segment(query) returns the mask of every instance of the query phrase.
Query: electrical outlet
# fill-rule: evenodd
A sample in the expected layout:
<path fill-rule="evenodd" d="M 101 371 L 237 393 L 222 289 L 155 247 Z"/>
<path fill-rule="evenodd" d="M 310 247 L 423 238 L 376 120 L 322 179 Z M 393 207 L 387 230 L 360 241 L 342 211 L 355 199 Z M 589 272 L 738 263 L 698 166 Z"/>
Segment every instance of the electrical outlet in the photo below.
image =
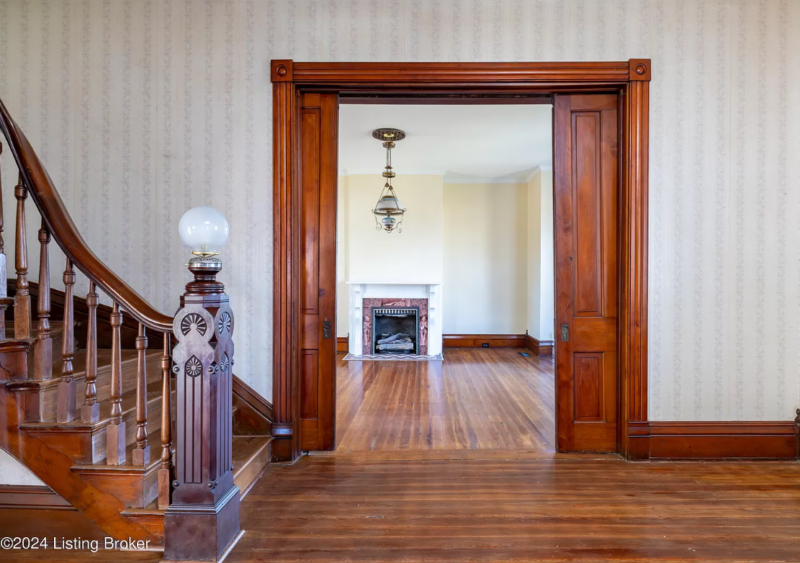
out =
<path fill-rule="evenodd" d="M 489 343 L 482 343 L 482 347 L 485 348 L 489 348 Z"/>

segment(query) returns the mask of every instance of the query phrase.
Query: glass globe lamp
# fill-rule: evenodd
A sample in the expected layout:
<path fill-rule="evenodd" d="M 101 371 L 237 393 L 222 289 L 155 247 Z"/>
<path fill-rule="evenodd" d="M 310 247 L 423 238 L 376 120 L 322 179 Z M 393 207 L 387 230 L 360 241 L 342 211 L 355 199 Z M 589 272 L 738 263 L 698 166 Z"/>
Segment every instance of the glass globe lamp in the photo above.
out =
<path fill-rule="evenodd" d="M 211 207 L 195 207 L 185 212 L 179 223 L 179 234 L 183 244 L 192 249 L 193 256 L 187 265 L 189 270 L 194 274 L 194 280 L 186 285 L 187 294 L 220 294 L 224 292 L 224 285 L 215 279 L 216 274 L 222 270 L 222 261 L 216 256 L 227 241 L 229 234 L 229 224 L 223 215 L 217 210 Z"/>
<path fill-rule="evenodd" d="M 229 234 L 229 225 L 222 213 L 212 207 L 203 206 L 190 209 L 184 213 L 179 222 L 179 234 L 183 244 L 192 249 L 192 253 L 196 256 L 215 256 L 227 241 Z"/>

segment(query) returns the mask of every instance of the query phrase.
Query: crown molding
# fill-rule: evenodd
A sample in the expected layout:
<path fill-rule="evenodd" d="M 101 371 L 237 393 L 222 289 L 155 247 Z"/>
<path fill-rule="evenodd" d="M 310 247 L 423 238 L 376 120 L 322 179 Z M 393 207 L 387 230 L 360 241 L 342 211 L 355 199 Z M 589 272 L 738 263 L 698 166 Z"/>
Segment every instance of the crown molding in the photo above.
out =
<path fill-rule="evenodd" d="M 526 183 L 530 182 L 535 176 L 543 172 L 552 171 L 552 164 L 546 164 L 544 165 L 539 165 L 534 168 L 527 177 L 524 181 Z"/>
<path fill-rule="evenodd" d="M 421 169 L 419 170 L 410 170 L 396 171 L 397 175 L 397 178 L 410 175 L 422 175 L 443 176 L 446 174 L 446 170 L 427 170 Z M 381 172 L 377 172 L 373 169 L 340 169 L 339 174 L 341 176 L 357 176 L 362 175 L 381 176 Z"/>
<path fill-rule="evenodd" d="M 447 184 L 525 184 L 526 182 L 525 177 L 501 177 L 503 178 L 463 175 L 452 174 L 450 175 L 445 175 L 444 183 Z"/>

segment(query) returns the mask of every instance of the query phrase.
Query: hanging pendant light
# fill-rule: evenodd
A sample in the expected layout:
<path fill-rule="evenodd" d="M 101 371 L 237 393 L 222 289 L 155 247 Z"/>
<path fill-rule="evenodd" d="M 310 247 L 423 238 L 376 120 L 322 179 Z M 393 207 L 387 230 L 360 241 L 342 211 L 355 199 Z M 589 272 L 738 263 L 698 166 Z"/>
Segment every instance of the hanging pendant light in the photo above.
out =
<path fill-rule="evenodd" d="M 402 233 L 402 223 L 406 209 L 402 208 L 391 183 L 395 176 L 391 163 L 391 150 L 395 147 L 395 143 L 405 138 L 405 134 L 402 130 L 385 128 L 373 131 L 372 136 L 382 142 L 382 146 L 386 149 L 386 166 L 382 175 L 386 181 L 376 205 L 372 211 L 374 215 L 376 224 L 376 230 L 385 230 L 388 234 L 396 230 Z"/>

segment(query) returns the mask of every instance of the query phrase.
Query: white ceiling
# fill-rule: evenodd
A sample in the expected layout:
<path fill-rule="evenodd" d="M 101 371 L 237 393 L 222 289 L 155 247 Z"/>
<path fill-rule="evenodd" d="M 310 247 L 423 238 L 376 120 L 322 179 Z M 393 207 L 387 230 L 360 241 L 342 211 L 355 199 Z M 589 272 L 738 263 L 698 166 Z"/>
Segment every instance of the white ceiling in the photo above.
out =
<path fill-rule="evenodd" d="M 377 174 L 383 171 L 386 150 L 370 134 L 376 128 L 399 128 L 408 135 L 392 152 L 393 165 L 397 174 L 444 174 L 445 182 L 460 183 L 526 181 L 537 166 L 547 167 L 552 165 L 551 121 L 552 105 L 403 105 L 341 104 L 339 120 L 339 166 L 341 174 Z"/>

